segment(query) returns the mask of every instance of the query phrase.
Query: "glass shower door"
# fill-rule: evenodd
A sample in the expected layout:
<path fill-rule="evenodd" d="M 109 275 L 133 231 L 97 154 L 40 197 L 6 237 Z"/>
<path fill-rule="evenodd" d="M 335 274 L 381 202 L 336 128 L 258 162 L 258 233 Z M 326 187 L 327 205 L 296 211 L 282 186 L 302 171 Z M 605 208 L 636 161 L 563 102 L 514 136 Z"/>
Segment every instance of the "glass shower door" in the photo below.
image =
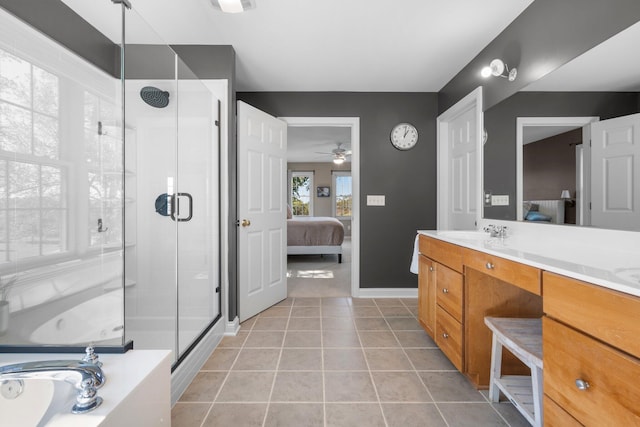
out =
<path fill-rule="evenodd" d="M 175 218 L 178 228 L 177 252 L 178 276 L 177 290 L 178 304 L 178 341 L 179 357 L 183 355 L 192 343 L 209 327 L 219 314 L 219 199 L 218 168 L 218 132 L 216 126 L 218 103 L 209 90 L 178 57 L 177 106 L 178 111 L 177 172 L 176 213 Z"/>

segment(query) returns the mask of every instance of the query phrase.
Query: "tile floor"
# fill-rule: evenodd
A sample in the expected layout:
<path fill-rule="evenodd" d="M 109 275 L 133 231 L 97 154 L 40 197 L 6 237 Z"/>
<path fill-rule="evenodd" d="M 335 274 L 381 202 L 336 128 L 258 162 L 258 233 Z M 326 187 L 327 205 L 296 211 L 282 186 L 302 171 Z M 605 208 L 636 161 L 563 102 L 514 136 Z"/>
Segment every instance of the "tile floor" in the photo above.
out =
<path fill-rule="evenodd" d="M 417 299 L 353 299 L 349 297 L 290 297 L 279 304 L 244 322 L 238 336 L 224 338 L 172 411 L 172 422 L 174 427 L 207 426 L 269 427 L 396 426 L 408 427 L 417 426 L 528 426 L 526 422 L 510 403 L 489 404 L 486 392 L 478 392 L 455 369 L 417 323 Z"/>

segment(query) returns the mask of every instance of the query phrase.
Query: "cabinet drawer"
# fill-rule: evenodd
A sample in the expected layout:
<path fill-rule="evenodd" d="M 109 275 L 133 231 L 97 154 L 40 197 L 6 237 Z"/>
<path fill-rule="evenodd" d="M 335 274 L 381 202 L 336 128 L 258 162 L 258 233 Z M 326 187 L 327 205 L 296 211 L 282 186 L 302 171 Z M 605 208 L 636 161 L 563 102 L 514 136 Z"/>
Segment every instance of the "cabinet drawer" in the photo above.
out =
<path fill-rule="evenodd" d="M 589 425 L 598 425 L 625 426 L 640 425 L 640 388 L 636 385 L 640 374 L 640 361 L 545 316 L 543 320 L 543 340 L 544 390 L 546 394 L 582 424 Z M 582 391 L 577 387 L 576 380 L 585 381 L 590 386 Z"/>
<path fill-rule="evenodd" d="M 463 278 L 462 274 L 442 265 L 436 265 L 436 282 L 437 287 L 436 294 L 436 302 L 459 322 L 462 322 L 463 302 Z"/>
<path fill-rule="evenodd" d="M 463 329 L 462 324 L 455 319 L 439 306 L 436 307 L 436 335 L 435 339 L 436 343 L 457 369 L 462 372 L 463 370 Z"/>
<path fill-rule="evenodd" d="M 544 404 L 544 423 L 545 427 L 579 427 L 583 426 L 569 414 L 565 411 L 551 399 L 548 396 L 544 395 L 543 406 Z"/>
<path fill-rule="evenodd" d="M 552 317 L 570 325 L 635 356 L 640 358 L 640 324 L 637 320 L 640 312 L 640 298 L 544 271 L 543 278 L 543 287 L 544 291 L 543 308 L 545 313 Z"/>
<path fill-rule="evenodd" d="M 426 247 L 425 248 L 426 252 L 422 252 L 422 244 L 420 247 L 420 252 L 424 254 L 433 260 L 450 268 L 461 273 L 462 273 L 462 247 L 436 239 L 430 238 L 425 236 L 421 236 L 426 238 L 429 243 L 425 243 Z"/>
<path fill-rule="evenodd" d="M 465 250 L 464 257 L 464 264 L 469 267 L 506 282 L 514 285 L 537 295 L 541 295 L 541 270 L 537 268 L 515 262 L 502 258 L 476 251 L 470 250 Z"/>

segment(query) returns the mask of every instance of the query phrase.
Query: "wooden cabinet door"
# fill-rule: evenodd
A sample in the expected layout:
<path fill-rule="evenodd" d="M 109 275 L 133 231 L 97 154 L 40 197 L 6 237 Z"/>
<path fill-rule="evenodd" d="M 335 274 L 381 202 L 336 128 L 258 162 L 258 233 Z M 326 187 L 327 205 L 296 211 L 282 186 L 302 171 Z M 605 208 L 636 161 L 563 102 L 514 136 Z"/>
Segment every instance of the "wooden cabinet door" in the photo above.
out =
<path fill-rule="evenodd" d="M 420 255 L 419 260 L 419 279 L 418 294 L 419 298 L 418 315 L 418 319 L 421 324 L 429 336 L 434 337 L 436 316 L 435 312 L 436 308 L 436 285 L 435 281 L 436 275 L 436 263 L 427 257 Z"/>

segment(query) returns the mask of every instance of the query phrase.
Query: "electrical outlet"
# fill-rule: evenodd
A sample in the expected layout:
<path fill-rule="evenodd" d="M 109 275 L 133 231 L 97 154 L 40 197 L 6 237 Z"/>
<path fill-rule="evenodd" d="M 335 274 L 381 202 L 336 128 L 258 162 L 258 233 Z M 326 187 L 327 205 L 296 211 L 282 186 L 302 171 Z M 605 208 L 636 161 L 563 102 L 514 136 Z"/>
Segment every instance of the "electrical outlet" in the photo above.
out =
<path fill-rule="evenodd" d="M 385 206 L 385 196 L 383 195 L 367 195 L 367 206 Z"/>
<path fill-rule="evenodd" d="M 509 195 L 492 195 L 491 198 L 491 205 L 494 206 L 508 206 L 509 204 Z"/>
<path fill-rule="evenodd" d="M 484 196 L 484 206 L 487 207 L 492 205 L 492 201 L 491 198 L 492 194 L 491 191 L 485 191 Z"/>

